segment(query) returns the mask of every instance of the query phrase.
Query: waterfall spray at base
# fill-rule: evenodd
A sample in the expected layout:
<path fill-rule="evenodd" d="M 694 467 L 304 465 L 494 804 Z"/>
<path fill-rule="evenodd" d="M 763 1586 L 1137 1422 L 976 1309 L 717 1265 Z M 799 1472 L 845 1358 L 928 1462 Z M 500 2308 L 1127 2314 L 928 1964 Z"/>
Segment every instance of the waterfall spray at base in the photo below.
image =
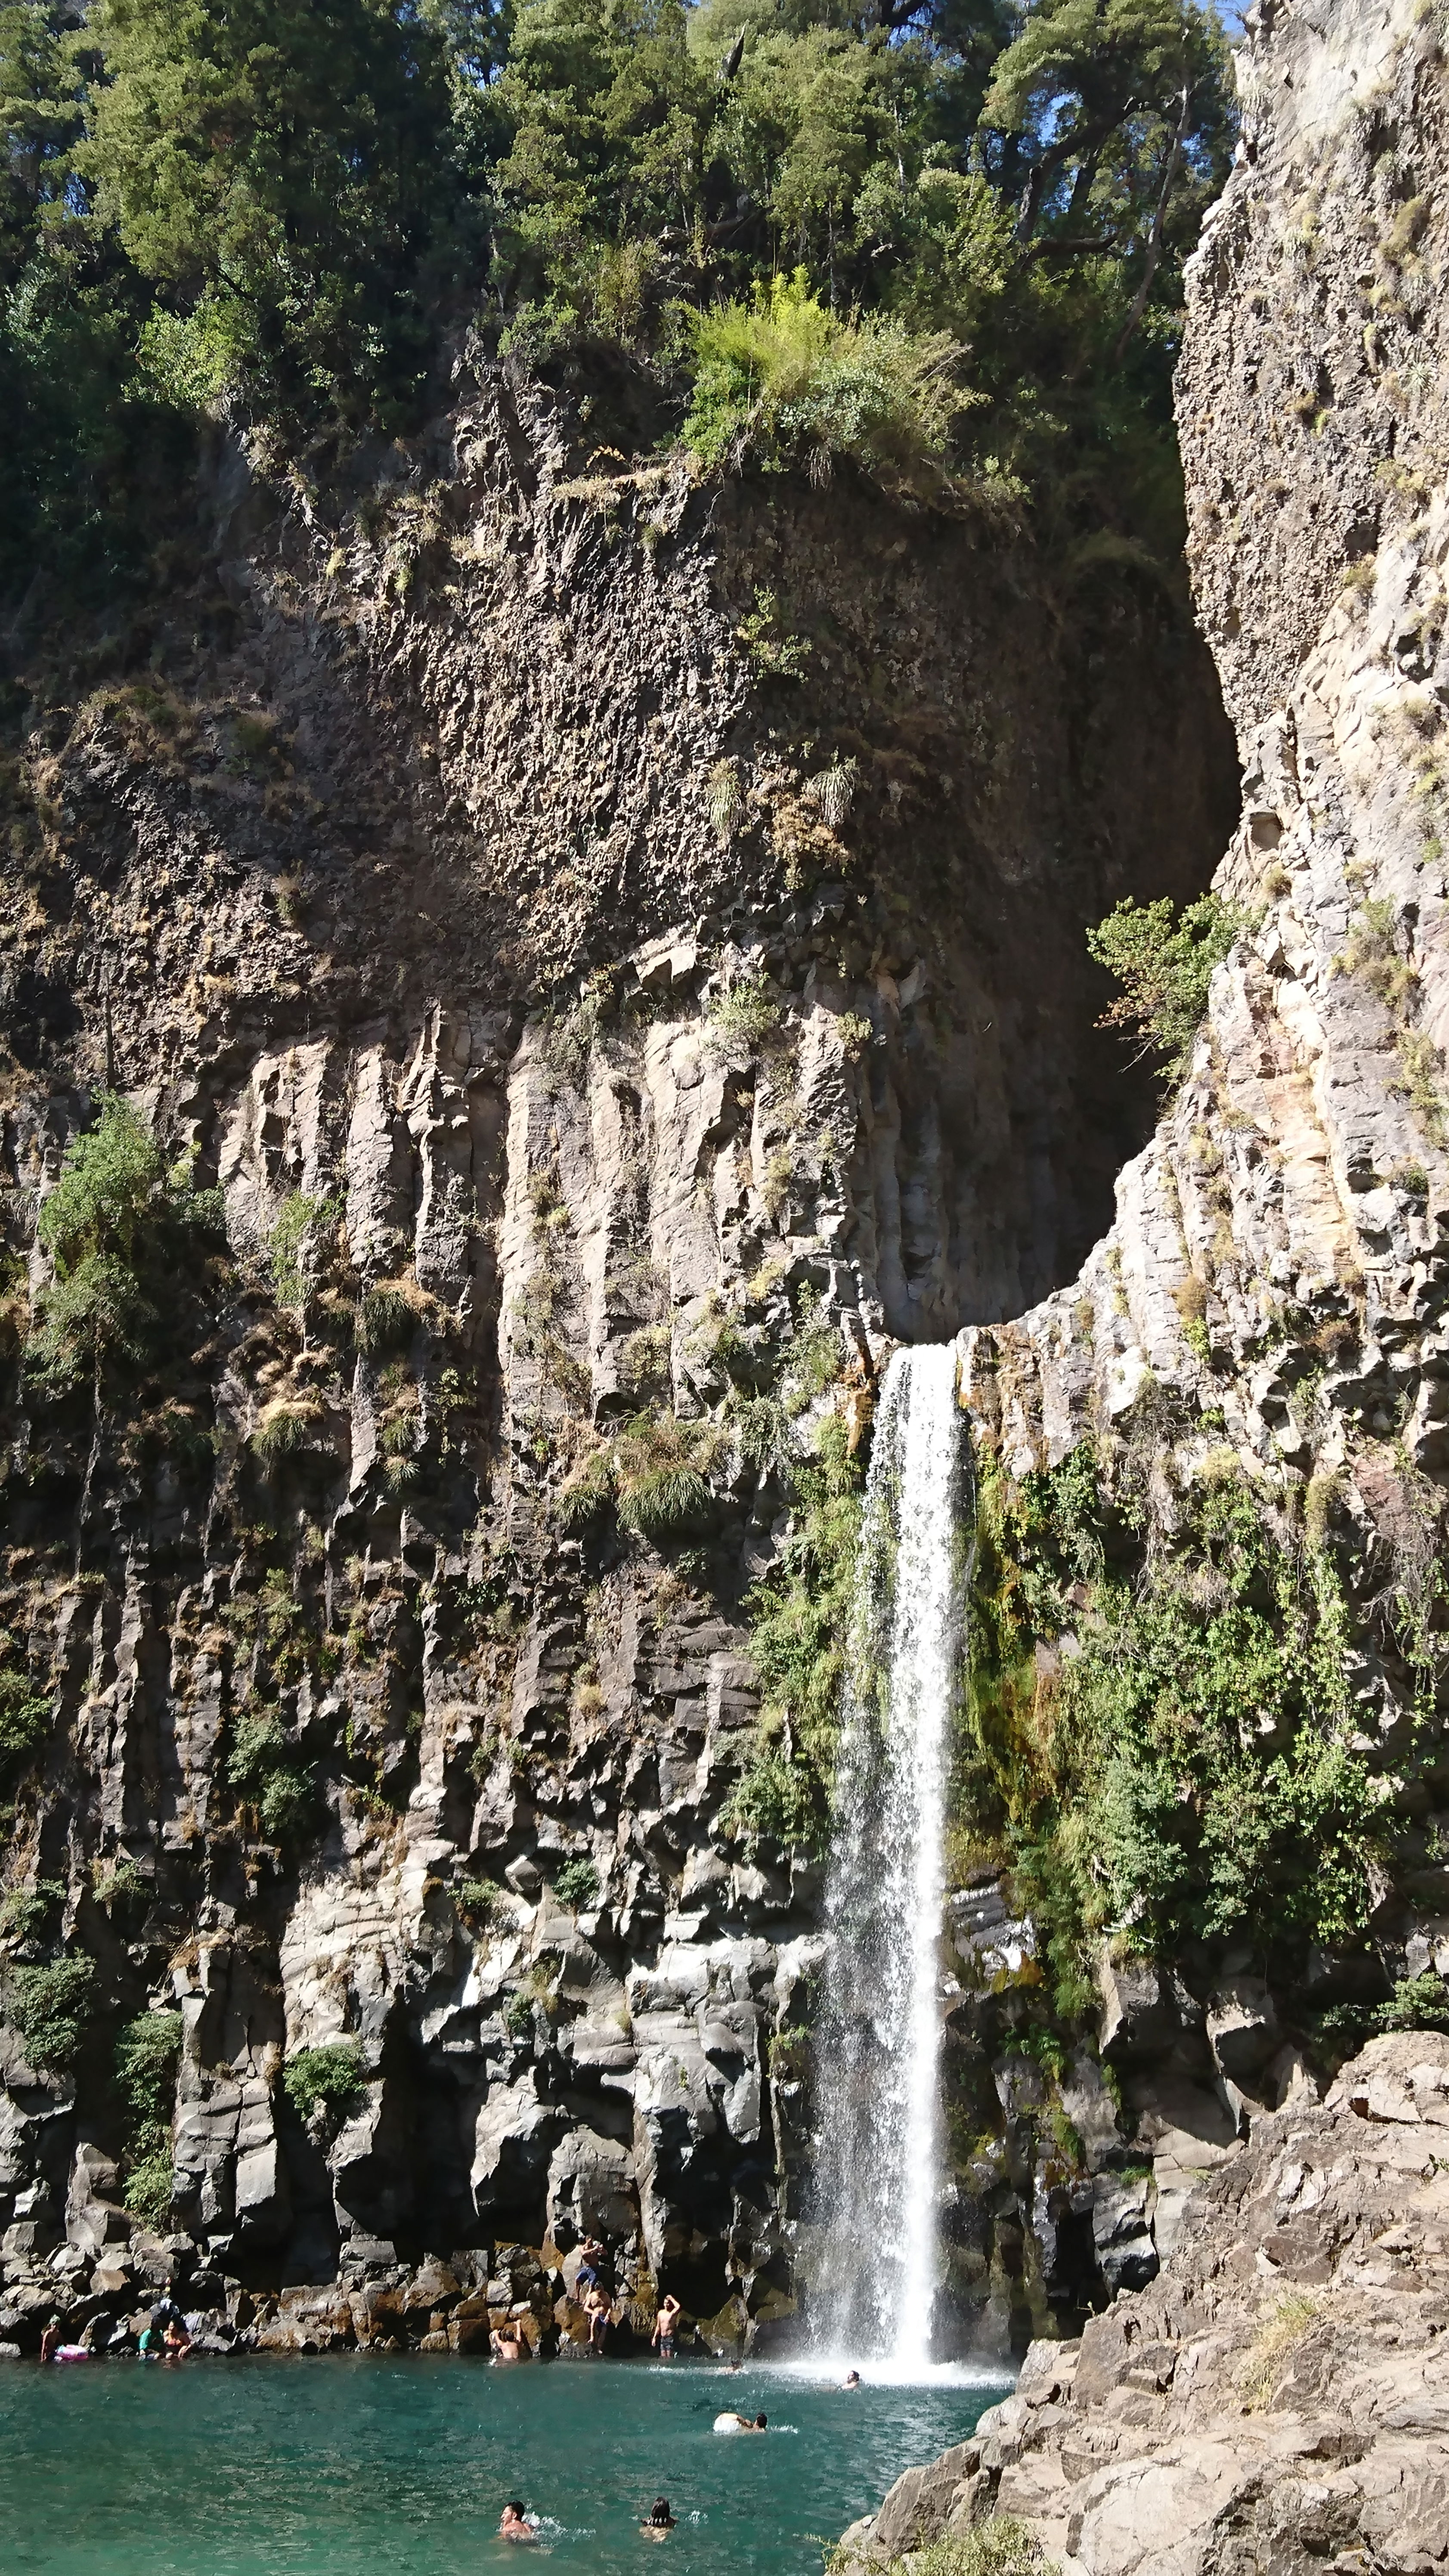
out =
<path fill-rule="evenodd" d="M 906 2376 L 928 2365 L 938 2276 L 940 1989 L 939 1956 L 951 1715 L 962 1631 L 963 1436 L 956 1394 L 956 1350 L 952 1344 L 897 1352 L 888 1367 L 876 1423 L 853 1615 L 837 1789 L 837 1821 L 826 1892 L 827 1958 L 816 2054 L 820 2138 L 816 2167 L 819 2226 L 814 2274 L 814 2340 L 832 2353 L 885 2360 Z"/>

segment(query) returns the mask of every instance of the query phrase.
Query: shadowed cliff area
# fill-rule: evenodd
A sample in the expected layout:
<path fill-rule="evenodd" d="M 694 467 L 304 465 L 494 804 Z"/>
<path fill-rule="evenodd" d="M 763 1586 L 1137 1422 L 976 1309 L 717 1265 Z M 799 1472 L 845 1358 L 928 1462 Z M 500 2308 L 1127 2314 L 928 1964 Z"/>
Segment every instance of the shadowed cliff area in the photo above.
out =
<path fill-rule="evenodd" d="M 1194 7 L 1141 0 L 1102 59 L 1068 8 L 1050 47 L 1012 10 L 526 7 L 502 19 L 340 9 L 358 51 L 321 81 L 305 10 L 166 12 L 137 4 L 70 22 L 36 5 L 4 18 L 15 176 L 4 365 L 17 414 L 5 697 L 3 1438 L 6 1553 L 0 1575 L 2 2337 L 31 2344 L 42 2310 L 123 2315 L 172 2270 L 223 2341 L 481 2344 L 510 2316 L 531 2342 L 580 2341 L 579 2245 L 604 2238 L 619 2340 L 647 2336 L 662 2287 L 712 2350 L 788 2338 L 807 2298 L 821 1868 L 874 1387 L 892 1346 L 998 1322 L 1066 1283 L 1110 1218 L 1115 1175 L 1152 1133 L 1155 1093 L 1096 1023 L 1111 996 L 1084 933 L 1122 898 L 1201 893 L 1237 810 L 1234 748 L 1177 563 L 1183 510 L 1167 407 L 1182 270 L 1230 140 L 1220 43 Z M 1090 2225 L 1056 2225 L 1045 2256 L 1013 2103 L 983 2078 L 960 2149 L 949 2337 L 1006 2340 L 1103 2294 Z M 985 2137 L 1001 2166 L 978 2195 L 961 2160 Z"/>

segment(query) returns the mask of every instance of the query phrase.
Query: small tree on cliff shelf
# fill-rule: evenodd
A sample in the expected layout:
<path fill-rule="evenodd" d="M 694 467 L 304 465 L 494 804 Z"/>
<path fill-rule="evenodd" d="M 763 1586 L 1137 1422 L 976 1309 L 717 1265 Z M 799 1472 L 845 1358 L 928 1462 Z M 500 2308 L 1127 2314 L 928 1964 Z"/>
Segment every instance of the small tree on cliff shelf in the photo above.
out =
<path fill-rule="evenodd" d="M 1168 1086 L 1175 1086 L 1186 1074 L 1196 1033 L 1205 1014 L 1212 971 L 1227 955 L 1241 925 L 1239 915 L 1210 893 L 1185 907 L 1175 923 L 1172 899 L 1163 896 L 1145 905 L 1127 897 L 1086 936 L 1091 955 L 1122 985 L 1122 991 L 1097 1025 L 1124 1028 L 1139 1040 L 1132 1062 L 1155 1058 Z"/>

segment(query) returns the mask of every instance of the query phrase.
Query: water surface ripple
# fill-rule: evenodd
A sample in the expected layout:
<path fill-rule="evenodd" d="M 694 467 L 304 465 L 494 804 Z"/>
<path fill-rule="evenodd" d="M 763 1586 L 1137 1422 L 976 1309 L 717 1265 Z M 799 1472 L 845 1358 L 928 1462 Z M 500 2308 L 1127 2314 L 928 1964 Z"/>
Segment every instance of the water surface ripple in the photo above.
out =
<path fill-rule="evenodd" d="M 574 2362 L 507 2370 L 441 2359 L 330 2357 L 190 2363 L 175 2371 L 124 2363 L 44 2371 L 30 2364 L 0 2365 L 0 2565 L 55 2576 L 417 2576 L 516 2563 L 521 2553 L 492 2536 L 504 2498 L 517 2493 L 545 2518 L 538 2555 L 560 2570 L 637 2571 L 662 2557 L 635 2529 L 658 2491 L 669 2493 L 681 2525 L 664 2546 L 679 2576 L 818 2576 L 822 2543 L 876 2503 L 901 2469 L 964 2437 L 1007 2383 L 958 2373 L 914 2386 L 874 2385 L 852 2398 L 800 2371 Z M 726 2406 L 771 2417 L 766 2437 L 729 2439 L 712 2433 L 713 2416 Z"/>

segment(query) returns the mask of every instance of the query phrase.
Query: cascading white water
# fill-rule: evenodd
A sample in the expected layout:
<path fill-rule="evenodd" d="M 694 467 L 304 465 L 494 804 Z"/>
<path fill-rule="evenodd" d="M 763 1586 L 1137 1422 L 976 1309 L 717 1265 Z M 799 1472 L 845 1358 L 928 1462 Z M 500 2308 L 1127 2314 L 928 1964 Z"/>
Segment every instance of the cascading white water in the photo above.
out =
<path fill-rule="evenodd" d="M 952 1705 L 958 1677 L 962 1620 L 962 1428 L 956 1393 L 957 1354 L 949 1344 L 897 1352 L 888 1367 L 876 1423 L 853 1613 L 837 1787 L 837 1818 L 824 1907 L 829 1946 L 815 2046 L 820 2133 L 816 2169 L 819 2225 L 812 2300 L 817 2344 L 834 2353 L 883 2360 L 907 2377 L 928 2365 L 938 2268 L 940 1971 L 944 1823 Z"/>

